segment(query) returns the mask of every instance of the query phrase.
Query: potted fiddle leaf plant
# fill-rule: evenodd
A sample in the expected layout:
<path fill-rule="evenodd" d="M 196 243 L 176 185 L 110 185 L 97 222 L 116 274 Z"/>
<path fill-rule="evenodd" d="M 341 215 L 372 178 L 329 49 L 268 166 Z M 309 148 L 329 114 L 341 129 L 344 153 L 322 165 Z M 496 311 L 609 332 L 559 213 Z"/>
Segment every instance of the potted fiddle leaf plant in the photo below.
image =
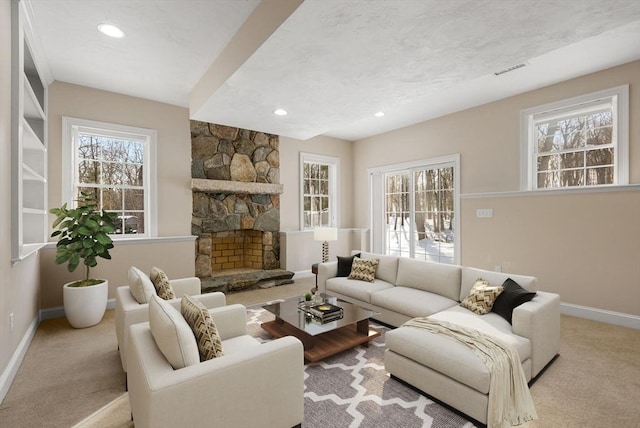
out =
<path fill-rule="evenodd" d="M 89 327 L 98 323 L 102 320 L 106 309 L 108 294 L 108 281 L 104 279 L 97 279 L 91 278 L 90 269 L 97 266 L 97 258 L 111 259 L 109 251 L 114 245 L 109 233 L 114 233 L 116 213 L 112 213 L 99 209 L 93 196 L 82 192 L 77 201 L 77 208 L 68 208 L 66 203 L 59 208 L 52 208 L 49 212 L 57 216 L 52 225 L 54 231 L 50 237 L 57 237 L 55 264 L 67 263 L 68 271 L 73 273 L 82 261 L 85 271 L 83 279 L 65 284 L 63 288 L 63 297 L 65 314 L 70 324 L 75 328 Z"/>

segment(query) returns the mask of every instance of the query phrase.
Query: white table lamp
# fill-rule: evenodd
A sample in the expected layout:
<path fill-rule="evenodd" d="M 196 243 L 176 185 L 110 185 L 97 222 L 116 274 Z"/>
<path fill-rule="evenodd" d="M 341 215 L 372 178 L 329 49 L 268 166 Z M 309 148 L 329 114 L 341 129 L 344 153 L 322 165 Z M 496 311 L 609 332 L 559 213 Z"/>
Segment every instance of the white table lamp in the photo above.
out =
<path fill-rule="evenodd" d="M 333 241 L 337 240 L 338 236 L 338 229 L 334 227 L 320 227 L 314 229 L 314 240 L 319 241 L 323 241 L 322 248 L 322 262 L 324 263 L 328 262 L 329 258 L 329 246 L 328 241 Z"/>

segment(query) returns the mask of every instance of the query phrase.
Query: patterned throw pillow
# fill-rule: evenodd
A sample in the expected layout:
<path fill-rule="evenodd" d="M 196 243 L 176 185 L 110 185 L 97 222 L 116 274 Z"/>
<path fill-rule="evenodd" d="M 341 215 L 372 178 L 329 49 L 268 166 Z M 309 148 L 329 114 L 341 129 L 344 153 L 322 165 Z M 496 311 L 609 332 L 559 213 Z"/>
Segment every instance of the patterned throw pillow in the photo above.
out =
<path fill-rule="evenodd" d="M 154 286 L 152 282 L 146 274 L 134 266 L 131 266 L 128 272 L 128 280 L 131 294 L 138 303 L 143 304 L 149 303 L 152 296 L 156 294 Z"/>
<path fill-rule="evenodd" d="M 354 256 L 351 272 L 348 277 L 348 279 L 353 279 L 365 281 L 369 282 L 373 282 L 375 278 L 375 273 L 380 259 L 362 259 L 356 256 L 355 258 Z"/>
<path fill-rule="evenodd" d="M 165 272 L 160 269 L 156 267 L 152 267 L 150 277 L 151 280 L 159 297 L 165 300 L 169 300 L 176 297 L 171 285 L 168 277 Z"/>
<path fill-rule="evenodd" d="M 201 362 L 223 356 L 223 351 L 221 341 L 214 322 L 206 307 L 200 302 L 185 294 L 181 300 L 181 313 L 193 331 L 197 344 Z"/>
<path fill-rule="evenodd" d="M 502 286 L 491 286 L 488 281 L 478 278 L 472 288 L 469 294 L 459 305 L 475 313 L 482 315 L 490 312 L 496 299 L 502 292 L 504 290 Z"/>

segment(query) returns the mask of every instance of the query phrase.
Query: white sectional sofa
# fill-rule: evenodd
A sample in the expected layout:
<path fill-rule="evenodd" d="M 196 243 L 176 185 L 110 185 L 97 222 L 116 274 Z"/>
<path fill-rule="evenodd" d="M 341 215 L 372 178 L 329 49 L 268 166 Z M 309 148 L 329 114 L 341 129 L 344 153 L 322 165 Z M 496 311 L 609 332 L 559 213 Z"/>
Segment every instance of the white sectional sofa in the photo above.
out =
<path fill-rule="evenodd" d="M 398 328 L 386 334 L 385 368 L 394 376 L 416 387 L 431 396 L 457 409 L 483 424 L 487 424 L 488 395 L 490 375 L 483 362 L 470 349 L 443 336 L 410 327 L 399 327 L 405 322 L 416 317 L 428 317 L 475 329 L 498 338 L 516 348 L 528 382 L 535 377 L 559 353 L 560 335 L 560 299 L 558 295 L 537 290 L 537 281 L 535 277 L 495 272 L 460 266 L 428 262 L 405 258 L 355 251 L 364 259 L 379 259 L 374 282 L 368 282 L 338 277 L 338 262 L 321 263 L 318 268 L 318 286 L 320 291 L 378 312 L 375 318 L 384 323 Z M 481 316 L 459 306 L 479 277 L 494 285 L 502 285 L 509 277 L 526 290 L 537 292 L 533 299 L 513 309 L 511 323 L 501 316 L 492 312 Z"/>

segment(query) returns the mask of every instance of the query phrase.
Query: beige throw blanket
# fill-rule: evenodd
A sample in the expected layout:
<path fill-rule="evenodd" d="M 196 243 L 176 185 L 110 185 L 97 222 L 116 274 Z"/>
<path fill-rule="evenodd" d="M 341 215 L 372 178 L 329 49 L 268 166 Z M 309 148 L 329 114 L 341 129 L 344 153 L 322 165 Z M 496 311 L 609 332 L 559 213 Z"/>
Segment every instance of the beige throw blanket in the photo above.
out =
<path fill-rule="evenodd" d="M 534 405 L 517 352 L 513 347 L 478 331 L 458 326 L 451 323 L 423 318 L 415 318 L 403 324 L 406 326 L 424 329 L 436 334 L 443 334 L 471 348 L 484 362 L 491 374 L 489 391 L 488 428 L 507 428 L 513 425 L 518 425 L 538 418 Z"/>

